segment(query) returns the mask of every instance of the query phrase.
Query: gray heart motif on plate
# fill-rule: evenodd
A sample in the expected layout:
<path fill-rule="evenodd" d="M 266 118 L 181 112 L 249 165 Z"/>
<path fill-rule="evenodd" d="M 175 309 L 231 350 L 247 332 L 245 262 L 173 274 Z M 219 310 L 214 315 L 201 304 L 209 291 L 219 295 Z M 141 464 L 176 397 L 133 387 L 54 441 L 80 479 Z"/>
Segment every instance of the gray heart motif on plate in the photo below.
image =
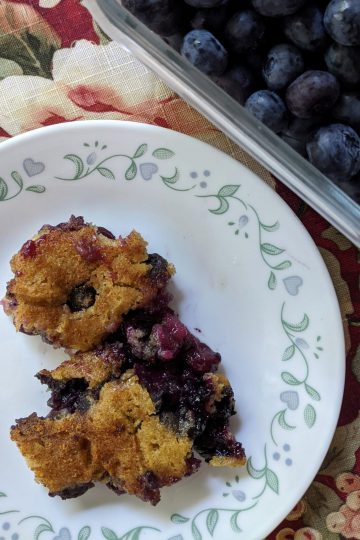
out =
<path fill-rule="evenodd" d="M 44 163 L 35 161 L 31 158 L 26 158 L 23 162 L 23 166 L 25 171 L 28 175 L 30 177 L 37 175 L 41 173 L 45 170 L 45 166 Z"/>
<path fill-rule="evenodd" d="M 53 540 L 71 540 L 71 536 L 70 532 L 68 528 L 61 528 L 58 535 L 56 537 L 55 536 Z"/>
<path fill-rule="evenodd" d="M 295 391 L 285 391 L 280 394 L 280 398 L 282 402 L 283 402 L 287 405 L 290 410 L 295 410 L 298 408 L 299 402 L 299 397 L 297 392 Z"/>
<path fill-rule="evenodd" d="M 152 176 L 157 172 L 158 172 L 158 166 L 154 163 L 143 163 L 141 164 L 140 165 L 140 171 L 141 175 L 144 180 L 151 180 Z"/>
<path fill-rule="evenodd" d="M 303 279 L 299 276 L 293 275 L 295 276 L 290 276 L 284 279 L 283 281 L 286 289 L 289 294 L 293 296 L 296 296 L 299 292 L 300 287 L 303 285 Z"/>

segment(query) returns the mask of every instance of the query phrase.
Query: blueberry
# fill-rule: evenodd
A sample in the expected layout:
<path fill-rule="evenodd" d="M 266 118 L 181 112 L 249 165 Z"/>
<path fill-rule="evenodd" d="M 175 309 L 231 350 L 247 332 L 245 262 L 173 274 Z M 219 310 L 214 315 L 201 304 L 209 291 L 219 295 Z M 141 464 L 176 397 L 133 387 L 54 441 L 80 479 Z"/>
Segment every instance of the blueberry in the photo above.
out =
<path fill-rule="evenodd" d="M 221 75 L 226 69 L 228 61 L 228 55 L 226 50 L 213 34 L 206 30 L 193 30 L 185 35 L 181 49 L 181 54 L 191 62 L 196 67 L 205 73 L 211 75 Z"/>
<path fill-rule="evenodd" d="M 332 124 L 328 126 L 320 128 L 315 134 L 311 141 L 307 145 L 307 151 L 310 162 L 331 179 L 341 181 L 347 180 L 356 175 L 360 170 L 360 138 L 352 128 L 343 124 Z"/>
<path fill-rule="evenodd" d="M 315 51 L 321 49 L 326 45 L 327 37 L 324 26 L 322 13 L 317 6 L 308 5 L 293 15 L 286 17 L 283 21 L 283 30 L 287 38 L 300 48 L 307 51 Z"/>
<path fill-rule="evenodd" d="M 342 184 L 342 187 L 347 194 L 353 199 L 354 199 L 357 204 L 360 204 L 360 173 L 358 173 L 358 174 L 345 183 Z"/>
<path fill-rule="evenodd" d="M 334 40 L 340 44 L 348 46 L 360 45 L 360 4 L 359 0 L 331 0 L 326 9 L 324 16 L 324 23 L 327 31 Z"/>
<path fill-rule="evenodd" d="M 265 37 L 265 24 L 263 18 L 253 10 L 246 10 L 235 13 L 229 20 L 225 28 L 225 35 L 230 48 L 237 53 L 253 49 L 253 50 L 257 49 L 263 44 Z"/>
<path fill-rule="evenodd" d="M 347 86 L 352 86 L 360 84 L 360 47 L 349 47 L 333 43 L 327 50 L 325 54 L 325 60 L 328 70 L 336 76 L 341 82 Z"/>
<path fill-rule="evenodd" d="M 243 105 L 245 101 L 255 89 L 255 82 L 254 77 L 250 69 L 242 65 L 235 65 L 224 73 L 223 75 L 214 79 L 214 81 L 230 95 L 241 104 Z"/>
<path fill-rule="evenodd" d="M 274 92 L 267 90 L 261 90 L 252 94 L 247 100 L 245 104 L 245 108 L 268 127 L 277 133 L 283 130 L 287 123 L 287 113 L 285 105 L 282 99 Z"/>
<path fill-rule="evenodd" d="M 294 149 L 295 151 L 304 157 L 307 157 L 306 148 L 306 142 L 300 139 L 297 139 L 288 135 L 285 133 L 281 133 L 279 134 L 281 138 L 281 139 Z"/>
<path fill-rule="evenodd" d="M 180 8 L 176 1 L 177 0 L 122 0 L 123 6 L 136 16 L 141 21 L 145 24 L 152 30 L 160 35 L 165 36 L 174 34 L 180 30 L 182 25 Z"/>
<path fill-rule="evenodd" d="M 72 312 L 81 311 L 87 309 L 92 306 L 95 302 L 96 298 L 96 290 L 91 286 L 85 283 L 77 286 L 72 289 L 67 300 L 67 304 Z"/>
<path fill-rule="evenodd" d="M 268 17 L 273 17 L 289 15 L 294 13 L 303 6 L 306 0 L 252 0 L 252 4 L 255 9 L 261 14 Z"/>
<path fill-rule="evenodd" d="M 182 33 L 179 32 L 171 35 L 161 37 L 167 44 L 178 52 L 180 52 L 182 43 L 183 41 L 183 37 Z"/>
<path fill-rule="evenodd" d="M 332 114 L 335 119 L 339 122 L 347 124 L 352 127 L 360 133 L 360 91 L 352 93 L 343 93 L 338 100 L 332 110 Z"/>
<path fill-rule="evenodd" d="M 324 71 L 312 70 L 304 73 L 295 80 L 288 88 L 286 94 L 286 102 L 289 109 L 293 115 L 302 118 L 311 118 L 313 115 L 322 114 L 330 110 L 335 103 L 340 93 L 340 88 L 337 79 L 331 74 Z"/>
<path fill-rule="evenodd" d="M 193 7 L 201 9 L 204 8 L 211 8 L 221 6 L 228 3 L 229 0 L 184 0 L 186 3 Z"/>
<path fill-rule="evenodd" d="M 294 46 L 289 44 L 279 44 L 274 47 L 268 52 L 263 70 L 263 77 L 269 89 L 274 90 L 279 90 L 286 87 L 304 71 L 304 63 L 302 55 L 298 49 Z"/>
<path fill-rule="evenodd" d="M 313 116 L 310 118 L 305 119 L 296 117 L 294 116 L 290 116 L 289 122 L 284 132 L 291 136 L 299 138 L 309 138 L 319 126 L 322 121 L 322 117 L 318 116 Z"/>
<path fill-rule="evenodd" d="M 260 83 L 261 79 L 261 75 L 263 66 L 265 62 L 266 56 L 261 50 L 250 50 L 245 52 L 247 53 L 241 56 L 245 64 L 253 71 L 254 75 L 260 74 L 260 77 L 257 77 Z"/>
<path fill-rule="evenodd" d="M 193 17 L 190 22 L 191 27 L 194 29 L 204 29 L 208 30 L 212 32 L 217 31 L 223 28 L 228 18 L 228 10 L 227 6 L 220 6 L 214 8 L 202 9 L 198 10 Z"/>
<path fill-rule="evenodd" d="M 280 136 L 285 141 L 293 148 L 299 153 L 305 157 L 307 156 L 306 151 L 306 144 L 308 143 L 314 132 L 318 127 L 321 120 L 320 118 L 315 117 L 308 119 L 303 119 L 295 117 L 291 117 L 289 121 L 288 126 L 282 132 Z"/>

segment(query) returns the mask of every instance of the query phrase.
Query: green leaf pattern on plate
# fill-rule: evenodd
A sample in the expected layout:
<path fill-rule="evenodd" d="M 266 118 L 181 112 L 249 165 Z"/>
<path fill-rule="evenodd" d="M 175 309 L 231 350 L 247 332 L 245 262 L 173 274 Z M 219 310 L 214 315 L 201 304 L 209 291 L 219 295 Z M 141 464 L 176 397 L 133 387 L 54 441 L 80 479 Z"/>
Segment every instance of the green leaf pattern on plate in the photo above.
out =
<path fill-rule="evenodd" d="M 24 182 L 22 177 L 18 171 L 13 170 L 10 175 L 13 181 L 10 185 L 3 179 L 5 178 L 0 177 L 0 202 L 4 202 L 13 199 L 19 195 L 24 189 Z M 46 191 L 46 188 L 42 185 L 31 185 L 27 187 L 26 186 L 25 191 L 36 193 L 42 193 Z M 13 190 L 13 182 L 16 184 L 15 193 Z M 8 186 L 12 186 L 10 190 Z"/>

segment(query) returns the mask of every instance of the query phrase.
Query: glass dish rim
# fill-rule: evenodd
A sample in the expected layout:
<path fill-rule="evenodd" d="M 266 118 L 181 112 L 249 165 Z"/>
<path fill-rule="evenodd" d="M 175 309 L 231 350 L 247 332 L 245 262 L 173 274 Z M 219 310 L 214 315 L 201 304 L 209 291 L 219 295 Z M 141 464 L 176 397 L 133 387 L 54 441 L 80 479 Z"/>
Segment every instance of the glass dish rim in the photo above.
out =
<path fill-rule="evenodd" d="M 85 3 L 97 23 L 109 36 L 127 48 L 134 56 L 155 73 L 173 90 L 207 118 L 231 139 L 265 167 L 276 177 L 360 248 L 360 206 L 332 181 L 320 172 L 279 137 L 248 113 L 244 108 L 228 95 L 209 78 L 192 65 L 123 7 L 119 0 L 86 0 Z"/>

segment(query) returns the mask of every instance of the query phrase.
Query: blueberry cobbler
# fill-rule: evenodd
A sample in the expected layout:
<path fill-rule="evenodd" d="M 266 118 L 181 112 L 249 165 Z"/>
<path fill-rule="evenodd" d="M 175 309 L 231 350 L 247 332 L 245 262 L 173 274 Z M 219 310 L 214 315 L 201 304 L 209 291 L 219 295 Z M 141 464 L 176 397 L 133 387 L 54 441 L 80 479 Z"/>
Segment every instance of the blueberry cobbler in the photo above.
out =
<path fill-rule="evenodd" d="M 47 327 L 41 327 L 48 341 L 65 344 L 78 351 L 52 371 L 44 369 L 37 374 L 37 378 L 50 389 L 49 414 L 40 418 L 36 413 L 18 420 L 11 430 L 11 439 L 15 441 L 38 481 L 48 489 L 51 496 L 57 495 L 64 499 L 80 496 L 99 481 L 118 494 L 132 494 L 155 505 L 160 501 L 160 487 L 171 485 L 198 470 L 202 458 L 212 466 L 241 467 L 246 461 L 243 448 L 231 432 L 229 421 L 234 412 L 234 398 L 232 389 L 225 375 L 217 373 L 221 358 L 187 329 L 169 306 L 170 297 L 165 286 L 175 269 L 159 255 L 147 255 L 144 240 L 135 232 L 125 239 L 116 239 L 103 229 L 84 224 L 81 218 L 71 218 L 68 224 L 62 224 L 60 229 L 47 227 L 45 237 L 53 231 L 61 231 L 55 242 L 69 247 L 61 235 L 68 237 L 78 222 L 75 232 L 92 227 L 92 237 L 105 251 L 100 267 L 102 276 L 114 271 L 116 257 L 105 258 L 109 250 L 113 253 L 119 244 L 117 257 L 123 257 L 122 268 L 109 286 L 109 302 L 120 297 L 114 293 L 114 283 L 129 283 L 128 289 L 139 290 L 140 300 L 132 301 L 109 322 L 101 312 L 95 317 L 98 325 L 89 325 L 89 337 L 86 342 L 86 333 L 70 332 L 71 323 L 67 323 L 68 331 L 55 333 Z M 88 299 L 88 288 L 93 287 L 95 297 L 102 281 L 95 281 L 92 274 L 86 278 L 90 262 L 87 251 L 83 256 L 86 268 L 78 280 L 69 273 L 63 307 L 68 317 L 75 313 L 82 314 L 84 322 L 90 318 L 85 315 L 96 303 Z M 47 305 L 34 303 L 36 298 L 43 299 L 40 279 L 31 288 L 31 303 L 22 290 L 29 281 L 24 279 L 23 288 L 15 286 L 20 276 L 16 275 L 9 285 L 4 308 L 14 317 L 16 325 L 24 325 L 34 333 L 35 321 L 22 315 L 34 305 L 46 310 L 51 308 Z M 29 277 L 35 257 L 43 255 L 41 243 L 39 248 L 35 241 L 34 255 L 24 254 L 24 248 L 12 259 L 13 269 L 24 268 Z M 139 276 L 136 289 L 130 275 Z M 46 321 L 45 313 L 42 317 L 38 316 L 36 330 L 40 328 L 38 320 Z M 115 312 L 106 304 L 106 314 Z M 90 342 L 98 344 L 86 351 Z M 60 264 L 67 260 L 60 256 Z"/>

